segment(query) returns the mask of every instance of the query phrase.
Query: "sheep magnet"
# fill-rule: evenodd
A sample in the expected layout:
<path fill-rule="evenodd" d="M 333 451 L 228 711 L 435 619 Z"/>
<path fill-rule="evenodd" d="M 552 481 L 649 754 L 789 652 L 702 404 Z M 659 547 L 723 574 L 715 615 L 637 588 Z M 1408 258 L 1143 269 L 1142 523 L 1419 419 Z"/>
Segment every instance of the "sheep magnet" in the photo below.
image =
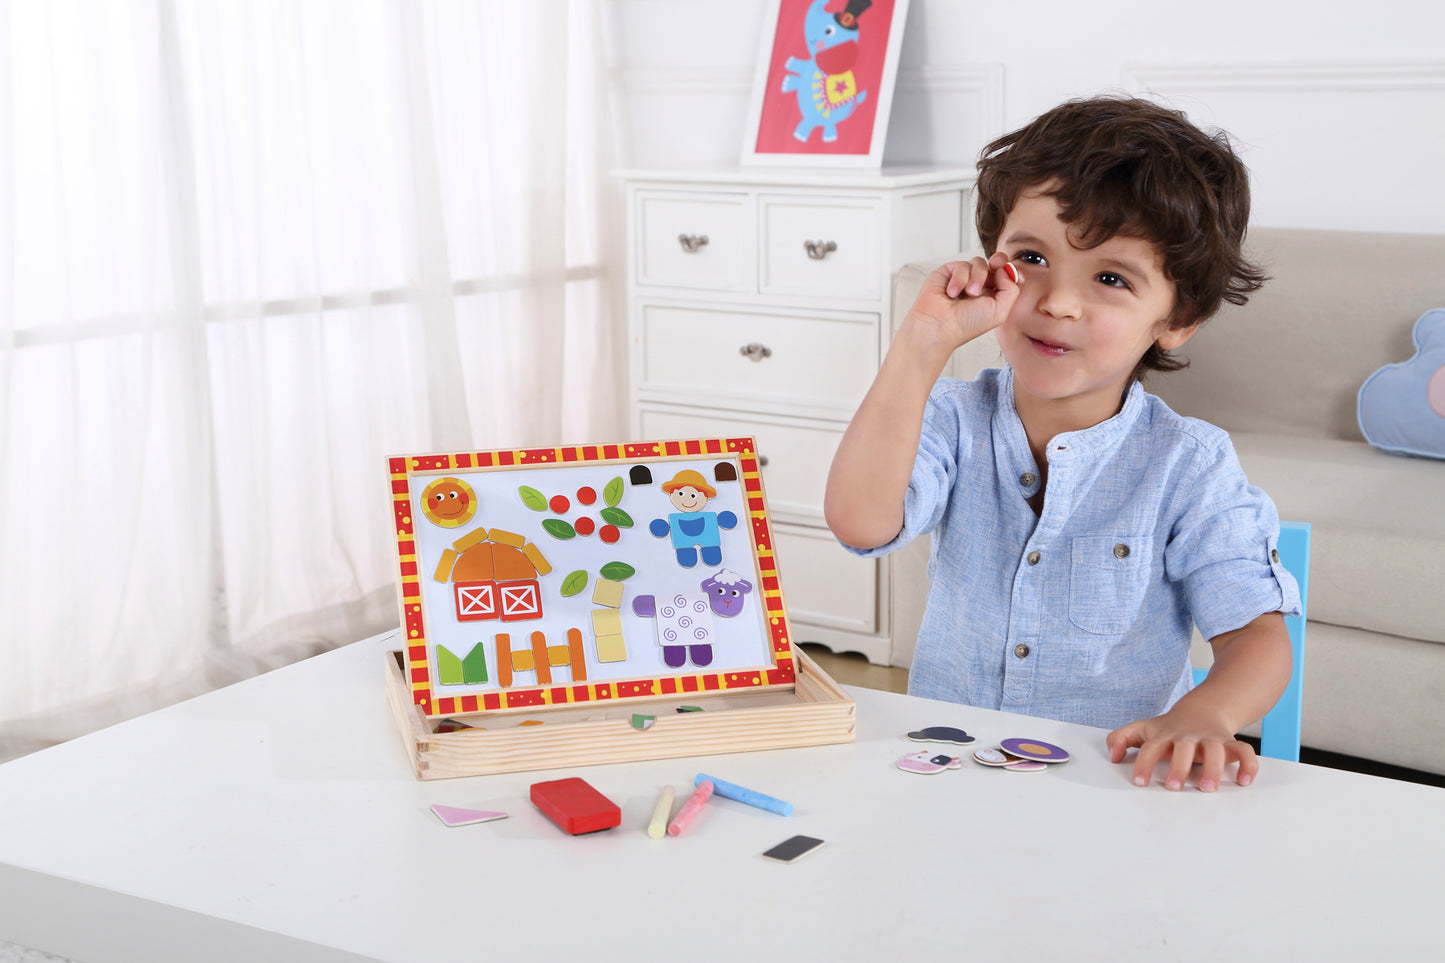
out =
<path fill-rule="evenodd" d="M 735 617 L 743 611 L 746 596 L 753 591 L 753 585 L 747 580 L 727 569 L 720 569 L 716 574 L 704 580 L 700 586 L 701 590 L 708 595 L 709 605 L 715 615 L 727 618 Z"/>
<path fill-rule="evenodd" d="M 656 619 L 657 640 L 663 648 L 663 663 L 672 668 L 679 668 L 690 660 L 694 666 L 706 667 L 713 661 L 714 616 L 733 618 L 743 610 L 746 595 L 754 589 L 751 583 L 727 569 L 720 569 L 716 574 L 703 580 L 697 593 L 676 593 L 660 600 L 654 595 L 639 595 L 633 599 L 633 613 L 639 617 Z"/>

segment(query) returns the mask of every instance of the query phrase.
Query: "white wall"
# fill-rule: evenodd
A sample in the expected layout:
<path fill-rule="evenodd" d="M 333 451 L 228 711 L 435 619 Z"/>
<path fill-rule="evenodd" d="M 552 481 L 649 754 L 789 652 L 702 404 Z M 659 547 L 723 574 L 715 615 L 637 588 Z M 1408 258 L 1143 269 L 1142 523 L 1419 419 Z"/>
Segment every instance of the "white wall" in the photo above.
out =
<path fill-rule="evenodd" d="M 1349 229 L 1445 232 L 1445 5 L 1435 0 L 1378 0 L 1369 4 L 1342 0 L 1211 0 L 1207 3 L 1042 0 L 1032 5 L 987 4 L 973 0 L 911 0 L 885 162 L 972 165 L 982 144 L 1066 98 L 1109 90 L 1152 91 L 1200 123 L 1229 130 L 1254 174 L 1254 224 Z M 714 166 L 736 164 L 742 137 L 767 0 L 605 0 L 618 141 L 625 166 Z"/>

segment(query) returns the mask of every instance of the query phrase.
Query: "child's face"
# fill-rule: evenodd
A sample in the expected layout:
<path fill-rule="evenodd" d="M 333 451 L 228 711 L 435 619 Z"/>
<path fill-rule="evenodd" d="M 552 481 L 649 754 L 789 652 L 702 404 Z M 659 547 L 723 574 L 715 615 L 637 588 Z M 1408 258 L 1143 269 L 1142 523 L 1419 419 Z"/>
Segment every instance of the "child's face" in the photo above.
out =
<path fill-rule="evenodd" d="M 996 335 L 1005 357 L 1015 371 L 1015 393 L 1021 416 L 1041 404 L 1066 415 L 1076 429 L 1102 422 L 1115 414 L 1137 363 L 1153 342 L 1170 351 L 1184 343 L 1196 328 L 1170 328 L 1168 321 L 1175 306 L 1175 284 L 1164 275 L 1161 256 L 1153 241 L 1119 234 L 1093 249 L 1079 249 L 1069 242 L 1070 226 L 1060 219 L 1058 201 L 1036 189 L 1022 193 L 1006 220 L 998 245 L 1025 277 L 1018 300 Z"/>
<path fill-rule="evenodd" d="M 706 505 L 709 499 L 704 493 L 689 485 L 683 485 L 673 490 L 669 495 L 672 504 L 680 511 L 689 513 L 699 511 Z"/>

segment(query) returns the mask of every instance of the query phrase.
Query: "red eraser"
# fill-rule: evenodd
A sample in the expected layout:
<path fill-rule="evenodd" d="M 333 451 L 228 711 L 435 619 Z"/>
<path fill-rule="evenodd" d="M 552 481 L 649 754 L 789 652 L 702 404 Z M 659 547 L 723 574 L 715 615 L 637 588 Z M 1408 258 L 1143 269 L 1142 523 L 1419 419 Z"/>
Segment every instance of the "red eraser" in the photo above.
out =
<path fill-rule="evenodd" d="M 621 823 L 621 809 L 581 778 L 575 777 L 533 784 L 530 788 L 530 800 L 549 818 L 567 833 L 574 835 L 589 833 L 616 827 Z"/>

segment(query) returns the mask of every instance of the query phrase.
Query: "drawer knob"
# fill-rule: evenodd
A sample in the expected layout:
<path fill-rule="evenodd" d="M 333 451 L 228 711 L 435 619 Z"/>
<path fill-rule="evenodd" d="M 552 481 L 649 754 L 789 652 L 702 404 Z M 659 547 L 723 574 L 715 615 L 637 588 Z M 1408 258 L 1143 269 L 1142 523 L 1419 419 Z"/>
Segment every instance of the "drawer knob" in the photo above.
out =
<path fill-rule="evenodd" d="M 809 259 L 822 260 L 829 254 L 837 250 L 837 244 L 833 241 L 823 241 L 805 240 L 803 243 Z"/>
<path fill-rule="evenodd" d="M 758 463 L 760 468 L 765 467 L 769 464 L 769 460 L 767 456 L 759 454 L 758 459 Z"/>
<path fill-rule="evenodd" d="M 700 235 L 678 234 L 678 241 L 683 250 L 689 253 L 695 253 L 702 247 L 709 243 L 709 239 L 707 235 Z"/>
<path fill-rule="evenodd" d="M 771 356 L 771 349 L 764 345 L 754 342 L 746 345 L 740 348 L 740 354 L 745 357 L 754 362 L 761 362 L 762 360 Z"/>

